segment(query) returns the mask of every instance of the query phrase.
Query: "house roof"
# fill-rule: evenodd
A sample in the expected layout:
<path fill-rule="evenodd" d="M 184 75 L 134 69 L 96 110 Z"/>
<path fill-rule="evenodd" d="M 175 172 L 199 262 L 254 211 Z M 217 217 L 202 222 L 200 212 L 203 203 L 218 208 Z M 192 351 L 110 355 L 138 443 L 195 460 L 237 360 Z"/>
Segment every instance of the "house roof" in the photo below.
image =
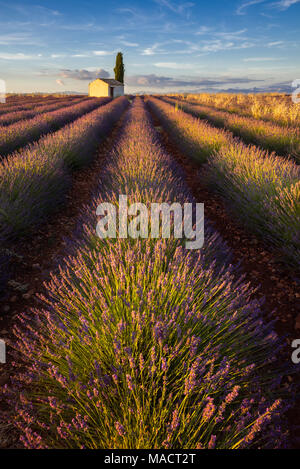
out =
<path fill-rule="evenodd" d="M 99 78 L 94 81 L 100 80 L 110 85 L 111 86 L 115 87 L 118 86 L 124 86 L 124 84 L 114 79 L 104 78 Z"/>

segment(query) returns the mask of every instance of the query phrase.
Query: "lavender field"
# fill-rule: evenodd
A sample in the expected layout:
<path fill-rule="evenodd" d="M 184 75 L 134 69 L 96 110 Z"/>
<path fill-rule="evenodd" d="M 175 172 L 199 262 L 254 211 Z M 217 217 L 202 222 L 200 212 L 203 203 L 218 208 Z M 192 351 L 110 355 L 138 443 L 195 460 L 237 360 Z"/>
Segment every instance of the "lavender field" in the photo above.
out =
<path fill-rule="evenodd" d="M 238 97 L 220 101 L 207 95 L 174 94 L 112 97 L 57 96 L 38 97 L 12 96 L 0 108 L 0 337 L 6 341 L 6 363 L 0 364 L 0 448 L 32 449 L 162 449 L 166 450 L 261 449 L 296 448 L 300 440 L 296 348 L 293 344 L 299 328 L 300 272 L 300 136 L 297 118 L 284 121 L 284 112 L 277 116 L 267 112 L 268 95 L 259 103 L 261 114 L 254 115 L 253 103 Z M 197 204 L 204 204 L 203 245 L 198 249 L 187 249 L 189 219 L 184 219 L 184 236 L 180 236 L 176 208 L 192 206 L 194 224 Z M 156 205 L 172 207 L 167 231 L 163 221 L 153 237 L 152 220 L 144 215 Z M 113 224 L 114 208 L 121 210 L 121 196 L 126 196 L 129 210 L 125 236 L 121 222 Z M 98 227 L 104 213 L 98 208 L 106 206 L 101 238 Z"/>

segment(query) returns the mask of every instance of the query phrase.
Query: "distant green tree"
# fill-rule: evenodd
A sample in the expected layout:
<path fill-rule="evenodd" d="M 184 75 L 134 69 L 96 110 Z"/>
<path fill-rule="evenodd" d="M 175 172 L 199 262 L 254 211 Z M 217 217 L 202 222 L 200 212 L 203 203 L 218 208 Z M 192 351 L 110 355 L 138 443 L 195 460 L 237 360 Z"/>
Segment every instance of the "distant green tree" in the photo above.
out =
<path fill-rule="evenodd" d="M 124 83 L 124 72 L 125 70 L 123 60 L 123 54 L 120 52 L 119 51 L 116 57 L 116 65 L 114 69 L 115 75 L 115 79 L 120 82 L 123 83 Z"/>

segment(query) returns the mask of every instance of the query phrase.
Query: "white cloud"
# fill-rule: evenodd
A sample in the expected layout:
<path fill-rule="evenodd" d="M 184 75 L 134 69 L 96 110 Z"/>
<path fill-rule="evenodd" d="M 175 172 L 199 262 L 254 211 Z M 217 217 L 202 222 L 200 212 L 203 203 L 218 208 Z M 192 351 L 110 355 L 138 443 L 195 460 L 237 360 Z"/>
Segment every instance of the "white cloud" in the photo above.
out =
<path fill-rule="evenodd" d="M 252 58 L 244 58 L 243 61 L 246 62 L 258 62 L 273 61 L 282 60 L 282 58 L 270 57 L 254 57 Z"/>
<path fill-rule="evenodd" d="M 281 10 L 285 10 L 289 8 L 291 6 L 297 3 L 299 3 L 300 0 L 280 0 L 280 1 L 273 4 L 271 5 L 273 5 Z"/>
<path fill-rule="evenodd" d="M 36 16 L 45 16 L 49 17 L 50 16 L 48 15 L 56 17 L 61 16 L 63 15 L 57 10 L 50 9 L 46 7 L 39 5 L 29 4 L 31 5 L 23 5 L 20 3 L 11 2 L 7 2 L 1 1 L 0 4 L 3 9 L 3 7 L 11 9 L 19 14 L 23 16 L 29 17 Z"/>
<path fill-rule="evenodd" d="M 244 15 L 246 14 L 245 10 L 249 7 L 258 4 L 262 3 L 266 0 L 251 0 L 245 3 L 244 3 L 237 8 L 236 13 L 236 14 L 240 15 Z"/>
<path fill-rule="evenodd" d="M 81 23 L 77 24 L 73 23 L 75 24 L 65 24 L 55 25 L 60 29 L 70 31 L 90 31 L 88 32 L 95 31 L 103 31 L 104 28 L 103 27 L 99 25 L 95 25 L 94 23 Z"/>
<path fill-rule="evenodd" d="M 182 44 L 188 47 L 176 50 L 172 50 L 172 54 L 185 55 L 192 54 L 196 54 L 197 57 L 225 50 L 236 50 L 250 48 L 255 46 L 255 41 L 251 42 L 241 35 L 248 30 L 244 29 L 239 31 L 229 32 L 216 32 L 212 33 L 213 37 L 210 39 L 202 39 L 197 42 L 185 41 L 177 39 L 174 39 L 160 43 L 156 43 L 142 51 L 140 55 L 153 56 L 159 54 L 167 55 L 169 52 L 165 47 L 166 45 L 173 44 Z M 169 63 L 167 62 L 159 62 L 162 63 Z"/>
<path fill-rule="evenodd" d="M 23 45 L 37 45 L 37 40 L 33 39 L 30 33 L 10 33 L 8 34 L 1 34 L 0 37 L 0 45 L 14 45 L 14 44 L 18 45 L 22 44 Z"/>
<path fill-rule="evenodd" d="M 271 47 L 280 46 L 278 45 L 282 45 L 285 43 L 282 41 L 277 41 L 273 42 L 269 42 L 267 45 L 267 46 Z"/>
<path fill-rule="evenodd" d="M 174 13 L 181 15 L 185 14 L 189 14 L 189 10 L 196 4 L 189 2 L 188 2 L 177 4 L 174 3 L 169 0 L 155 0 L 160 6 L 165 7 L 172 11 Z"/>
<path fill-rule="evenodd" d="M 35 56 L 23 54 L 24 53 L 0 53 L 0 59 L 5 60 L 25 60 L 34 59 L 42 56 L 41 55 L 41 54 Z"/>
<path fill-rule="evenodd" d="M 61 13 L 57 10 L 50 9 L 43 6 L 38 5 L 34 5 L 34 8 L 36 8 L 36 10 L 47 15 L 60 16 L 62 16 L 62 13 Z M 30 10 L 29 13 L 30 15 Z M 31 6 L 30 7 L 31 9 Z"/>
<path fill-rule="evenodd" d="M 213 31 L 213 29 L 209 27 L 203 26 L 201 26 L 199 30 L 194 34 L 199 35 L 204 35 L 212 31 Z"/>
<path fill-rule="evenodd" d="M 121 41 L 122 44 L 128 47 L 138 47 L 139 45 L 138 43 L 134 43 L 126 41 Z"/>
<path fill-rule="evenodd" d="M 223 39 L 214 39 L 216 40 L 204 41 L 204 45 L 199 48 L 200 53 L 201 52 L 217 52 L 227 50 L 234 50 L 245 49 L 249 48 L 254 47 L 255 44 L 251 42 L 236 42 L 230 41 L 225 43 Z"/>
<path fill-rule="evenodd" d="M 97 56 L 108 56 L 113 54 L 115 52 L 113 51 L 108 51 L 100 50 L 96 50 L 98 51 L 93 51 L 93 54 Z"/>
<path fill-rule="evenodd" d="M 247 29 L 242 29 L 242 30 L 231 32 L 215 32 L 214 35 L 218 37 L 222 37 L 225 40 L 241 40 L 241 35 L 243 35 L 246 31 L 247 33 Z"/>
<path fill-rule="evenodd" d="M 206 27 L 207 26 L 203 26 L 194 34 L 197 35 L 206 35 L 218 37 L 221 37 L 226 40 L 233 40 L 240 39 L 242 34 L 243 35 L 246 31 L 247 33 L 247 29 L 244 29 L 236 31 L 230 32 L 232 31 L 216 31 L 215 29 Z"/>
<path fill-rule="evenodd" d="M 58 85 L 62 86 L 66 85 L 65 84 L 62 80 L 58 79 L 57 78 L 56 82 Z"/>
<path fill-rule="evenodd" d="M 172 62 L 158 62 L 160 63 L 155 63 L 154 66 L 159 68 L 163 68 L 179 70 L 192 70 L 196 68 L 195 64 L 187 64 Z"/>
<path fill-rule="evenodd" d="M 247 2 L 242 4 L 237 8 L 236 13 L 236 14 L 240 15 L 244 15 L 246 14 L 245 10 L 249 7 L 257 4 L 264 3 L 265 3 L 267 8 L 275 8 L 280 10 L 283 11 L 287 9 L 293 5 L 300 2 L 300 0 L 279 0 L 278 2 L 268 3 L 266 5 L 266 0 L 251 0 Z"/>
<path fill-rule="evenodd" d="M 152 46 L 143 50 L 142 55 L 150 56 L 151 55 L 155 55 L 156 52 L 157 54 L 157 51 L 160 46 L 161 45 L 157 43 Z"/>
<path fill-rule="evenodd" d="M 171 39 L 173 40 L 168 40 L 161 43 L 156 43 L 142 51 L 141 55 L 151 56 L 157 54 L 164 54 L 169 53 L 164 49 L 162 49 L 162 46 L 165 46 L 171 44 L 181 44 L 183 43 L 190 46 L 190 47 L 194 47 L 194 50 L 197 50 L 197 47 L 192 45 L 189 41 L 185 41 L 177 39 Z"/>
<path fill-rule="evenodd" d="M 148 56 L 153 55 L 155 54 L 153 48 L 146 48 L 142 53 L 142 55 L 146 55 Z"/>

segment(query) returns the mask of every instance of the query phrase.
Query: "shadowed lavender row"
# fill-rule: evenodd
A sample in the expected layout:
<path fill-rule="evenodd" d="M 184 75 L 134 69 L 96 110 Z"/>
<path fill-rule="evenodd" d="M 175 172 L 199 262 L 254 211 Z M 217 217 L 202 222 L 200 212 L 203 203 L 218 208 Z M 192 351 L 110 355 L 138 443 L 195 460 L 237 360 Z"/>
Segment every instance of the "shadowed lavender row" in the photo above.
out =
<path fill-rule="evenodd" d="M 40 114 L 47 112 L 53 111 L 59 109 L 76 104 L 80 102 L 87 101 L 87 98 L 83 98 L 83 97 L 75 99 L 73 98 L 67 98 L 65 99 L 59 98 L 50 102 L 46 104 L 44 103 L 37 105 L 31 109 L 27 110 L 16 111 L 12 110 L 12 111 L 0 116 L 0 126 L 3 126 L 7 126 L 24 119 L 30 119 Z M 0 132 L 2 128 L 0 127 Z"/>
<path fill-rule="evenodd" d="M 46 103 L 50 104 L 55 102 L 59 99 L 65 99 L 63 98 L 59 98 L 54 96 L 40 97 L 36 98 L 25 96 L 21 96 L 17 99 L 13 100 L 9 97 L 6 98 L 6 103 L 0 103 L 0 116 L 1 116 L 9 112 L 18 111 L 23 111 L 33 109 L 37 106 L 42 105 Z M 78 97 L 71 96 L 70 95 L 70 99 L 77 99 Z"/>
<path fill-rule="evenodd" d="M 58 131 L 43 138 L 35 144 L 27 147 L 22 151 L 9 156 L 0 163 L 0 239 L 4 239 L 24 234 L 31 226 L 41 222 L 50 212 L 56 209 L 69 187 L 70 179 L 70 172 L 88 163 L 93 159 L 97 145 L 106 135 L 128 104 L 128 99 L 120 98 L 101 107 L 97 104 L 98 108 Z"/>
<path fill-rule="evenodd" d="M 182 179 L 178 166 L 162 149 L 142 101 L 138 97 L 132 107 L 124 130 L 108 160 L 99 188 L 89 208 L 82 214 L 76 238 L 70 240 L 69 249 L 70 256 L 62 262 L 59 275 L 53 276 L 44 299 L 44 308 L 22 315 L 20 325 L 15 331 L 19 340 L 17 348 L 27 365 L 21 368 L 10 389 L 6 386 L 5 393 L 9 403 L 15 407 L 14 423 L 21 432 L 21 441 L 26 448 L 193 448 L 274 448 L 284 445 L 285 435 L 280 426 L 279 415 L 287 403 L 279 398 L 282 373 L 275 364 L 280 345 L 270 326 L 262 321 L 259 301 L 252 299 L 253 289 L 235 277 L 228 249 L 216 232 L 206 225 L 204 248 L 198 252 L 184 250 L 181 240 L 99 239 L 96 235 L 96 207 L 102 202 L 118 203 L 119 194 L 127 194 L 129 202 L 193 202 L 192 197 Z"/>
<path fill-rule="evenodd" d="M 64 109 L 60 109 L 37 116 L 31 119 L 17 122 L 6 127 L 1 127 L 0 138 L 0 158 L 37 139 L 46 134 L 56 130 L 98 107 L 109 102 L 110 98 L 93 99 L 89 99 L 74 105 L 68 107 Z"/>
<path fill-rule="evenodd" d="M 192 157 L 201 163 L 207 162 L 205 178 L 207 183 L 221 194 L 230 204 L 230 209 L 246 224 L 248 228 L 257 233 L 269 243 L 282 251 L 285 255 L 285 261 L 291 263 L 298 268 L 300 267 L 300 167 L 293 162 L 266 152 L 254 146 L 246 146 L 228 132 L 214 128 L 207 123 L 188 114 L 161 100 L 152 98 L 148 101 L 153 110 L 169 131 L 172 138 L 188 156 Z"/>

